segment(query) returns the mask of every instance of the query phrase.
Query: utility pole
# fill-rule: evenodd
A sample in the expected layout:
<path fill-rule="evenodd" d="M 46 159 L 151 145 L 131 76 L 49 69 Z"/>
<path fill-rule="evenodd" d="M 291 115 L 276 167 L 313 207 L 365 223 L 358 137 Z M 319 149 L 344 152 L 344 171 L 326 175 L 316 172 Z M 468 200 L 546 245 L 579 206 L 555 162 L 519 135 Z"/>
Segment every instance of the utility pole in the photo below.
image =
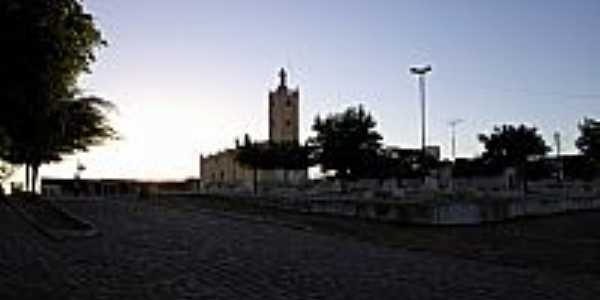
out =
<path fill-rule="evenodd" d="M 465 121 L 462 119 L 454 119 L 449 122 L 449 124 L 451 128 L 451 153 L 453 162 L 455 159 L 456 161 L 456 132 L 455 130 L 457 125 Z"/>
<path fill-rule="evenodd" d="M 557 158 L 559 158 L 561 154 L 561 137 L 560 132 L 556 131 L 554 134 L 554 138 L 556 149 L 556 154 Z"/>
<path fill-rule="evenodd" d="M 560 183 L 563 180 L 564 176 L 564 168 L 563 161 L 561 155 L 561 136 L 559 131 L 554 132 L 554 138 L 556 150 L 556 156 L 559 167 L 558 174 L 557 178 Z"/>
<path fill-rule="evenodd" d="M 432 71 L 432 67 L 429 65 L 418 67 L 410 67 L 410 73 L 417 76 L 419 84 L 420 95 L 421 109 L 421 132 L 422 162 L 422 166 L 426 165 L 425 164 L 426 156 L 426 87 L 425 78 L 427 74 Z"/>

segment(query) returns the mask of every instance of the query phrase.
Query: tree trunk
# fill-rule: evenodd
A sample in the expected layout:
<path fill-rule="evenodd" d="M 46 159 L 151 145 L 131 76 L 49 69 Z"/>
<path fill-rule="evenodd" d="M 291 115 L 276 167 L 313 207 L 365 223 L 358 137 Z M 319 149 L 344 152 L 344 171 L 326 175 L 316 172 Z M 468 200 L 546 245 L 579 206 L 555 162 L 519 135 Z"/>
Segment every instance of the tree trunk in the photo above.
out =
<path fill-rule="evenodd" d="M 31 180 L 32 192 L 34 196 L 36 193 L 37 182 L 38 178 L 40 164 L 34 164 L 32 167 L 32 176 Z"/>
<path fill-rule="evenodd" d="M 528 183 L 528 177 L 527 167 L 526 165 L 523 169 L 522 175 L 522 179 L 523 189 L 524 194 L 526 194 L 529 192 Z"/>
<path fill-rule="evenodd" d="M 258 193 L 258 180 L 257 175 L 258 172 L 257 167 L 254 167 L 253 170 L 253 186 L 254 194 L 257 195 Z"/>
<path fill-rule="evenodd" d="M 527 162 L 525 161 L 526 162 L 521 162 L 521 163 L 517 170 L 518 173 L 521 181 L 521 187 L 524 195 L 528 193 L 528 179 Z"/>
<path fill-rule="evenodd" d="M 28 192 L 30 189 L 30 165 L 29 163 L 25 163 L 25 192 Z"/>

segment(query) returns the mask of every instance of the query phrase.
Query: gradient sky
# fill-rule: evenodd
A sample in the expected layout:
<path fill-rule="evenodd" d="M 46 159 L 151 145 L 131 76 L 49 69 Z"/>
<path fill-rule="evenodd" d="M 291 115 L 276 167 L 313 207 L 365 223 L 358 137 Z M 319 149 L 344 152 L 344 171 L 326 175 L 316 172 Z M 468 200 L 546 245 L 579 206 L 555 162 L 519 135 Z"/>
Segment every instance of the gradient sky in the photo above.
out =
<path fill-rule="evenodd" d="M 550 145 L 554 131 L 561 131 L 565 151 L 574 152 L 577 122 L 585 116 L 600 117 L 600 1 L 531 0 L 449 1 L 295 1 L 107 0 L 87 0 L 86 5 L 95 16 L 110 45 L 101 51 L 93 73 L 81 80 L 86 92 L 108 98 L 118 104 L 119 112 L 111 117 L 124 139 L 67 159 L 62 163 L 41 168 L 42 176 L 73 176 L 77 159 L 88 167 L 83 177 L 102 177 L 170 179 L 198 176 L 198 154 L 214 152 L 234 144 L 234 139 L 246 132 L 257 138 L 267 138 L 267 92 L 276 86 L 278 68 L 287 67 L 291 85 L 301 87 L 301 140 L 311 135 L 310 126 L 315 115 L 341 110 L 347 106 L 362 103 L 374 114 L 386 144 L 414 147 L 420 145 L 417 83 L 407 70 L 413 64 L 431 63 L 434 70 L 428 78 L 428 143 L 441 145 L 444 157 L 449 155 L 449 121 L 458 117 L 467 120 L 457 128 L 459 156 L 473 156 L 482 150 L 476 139 L 477 133 L 491 130 L 494 124 L 522 122 L 538 126 Z"/>

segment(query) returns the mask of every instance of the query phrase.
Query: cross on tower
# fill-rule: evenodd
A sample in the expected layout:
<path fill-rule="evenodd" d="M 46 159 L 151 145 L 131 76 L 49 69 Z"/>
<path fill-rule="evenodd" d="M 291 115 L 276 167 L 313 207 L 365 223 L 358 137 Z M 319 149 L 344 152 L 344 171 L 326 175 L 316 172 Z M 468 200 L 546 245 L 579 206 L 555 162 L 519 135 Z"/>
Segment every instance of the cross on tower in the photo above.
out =
<path fill-rule="evenodd" d="M 282 87 L 286 87 L 287 75 L 284 69 L 282 68 L 279 73 L 280 81 L 280 86 Z"/>

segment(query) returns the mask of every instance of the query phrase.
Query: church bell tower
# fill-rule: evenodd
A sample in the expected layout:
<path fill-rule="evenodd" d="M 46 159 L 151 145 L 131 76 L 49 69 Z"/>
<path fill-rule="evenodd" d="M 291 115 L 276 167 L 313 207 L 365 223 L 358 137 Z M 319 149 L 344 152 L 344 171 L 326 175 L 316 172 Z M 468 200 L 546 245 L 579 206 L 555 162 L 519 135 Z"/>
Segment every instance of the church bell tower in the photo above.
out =
<path fill-rule="evenodd" d="M 287 72 L 282 68 L 279 73 L 280 80 L 280 84 L 277 89 L 269 93 L 269 140 L 274 143 L 291 142 L 298 143 L 299 139 L 299 93 L 298 89 L 292 90 L 287 87 Z"/>

